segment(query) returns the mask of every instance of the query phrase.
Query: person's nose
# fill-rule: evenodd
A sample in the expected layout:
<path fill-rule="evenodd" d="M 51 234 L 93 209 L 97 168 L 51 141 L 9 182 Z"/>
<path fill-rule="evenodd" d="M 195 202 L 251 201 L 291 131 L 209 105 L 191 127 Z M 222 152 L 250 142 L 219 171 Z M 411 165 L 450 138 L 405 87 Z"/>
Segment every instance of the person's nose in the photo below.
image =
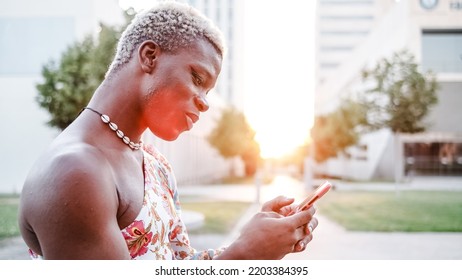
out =
<path fill-rule="evenodd" d="M 195 104 L 199 110 L 200 112 L 204 112 L 208 110 L 209 109 L 209 105 L 205 97 L 206 96 L 197 95 L 195 98 Z"/>

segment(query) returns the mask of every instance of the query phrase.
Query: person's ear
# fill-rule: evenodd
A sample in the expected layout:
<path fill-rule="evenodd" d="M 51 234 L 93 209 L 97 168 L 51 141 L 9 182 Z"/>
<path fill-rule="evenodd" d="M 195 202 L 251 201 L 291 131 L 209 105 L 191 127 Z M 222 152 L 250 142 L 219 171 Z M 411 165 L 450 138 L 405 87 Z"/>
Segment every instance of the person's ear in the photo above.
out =
<path fill-rule="evenodd" d="M 157 58 L 160 53 L 160 48 L 158 44 L 151 40 L 147 40 L 142 43 L 138 49 L 138 52 L 139 62 L 142 70 L 147 73 L 151 73 L 154 69 L 157 61 Z"/>

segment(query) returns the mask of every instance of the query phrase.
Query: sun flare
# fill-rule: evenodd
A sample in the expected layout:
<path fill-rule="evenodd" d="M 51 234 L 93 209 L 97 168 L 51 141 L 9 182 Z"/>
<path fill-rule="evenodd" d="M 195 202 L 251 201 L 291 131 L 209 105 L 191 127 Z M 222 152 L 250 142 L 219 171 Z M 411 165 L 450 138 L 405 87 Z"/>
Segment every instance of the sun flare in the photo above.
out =
<path fill-rule="evenodd" d="M 283 156 L 290 152 L 308 140 L 310 129 L 313 123 L 314 67 L 314 19 L 315 1 L 287 0 L 283 5 L 279 2 L 267 1 L 263 3 L 259 1 L 246 1 L 246 20 L 245 52 L 246 74 L 245 112 L 251 125 L 256 131 L 256 140 L 260 143 L 261 153 L 264 158 L 271 158 Z M 260 11 L 264 8 L 265 12 Z"/>
<path fill-rule="evenodd" d="M 295 125 L 287 124 L 290 126 L 284 127 L 285 126 L 277 127 L 278 126 L 270 127 L 266 127 L 262 125 L 256 135 L 256 141 L 260 144 L 261 154 L 262 158 L 279 158 L 283 156 L 287 155 L 294 151 L 297 147 L 302 146 L 307 140 L 308 135 L 309 131 L 305 129 L 301 129 L 297 127 L 299 125 L 293 124 Z"/>

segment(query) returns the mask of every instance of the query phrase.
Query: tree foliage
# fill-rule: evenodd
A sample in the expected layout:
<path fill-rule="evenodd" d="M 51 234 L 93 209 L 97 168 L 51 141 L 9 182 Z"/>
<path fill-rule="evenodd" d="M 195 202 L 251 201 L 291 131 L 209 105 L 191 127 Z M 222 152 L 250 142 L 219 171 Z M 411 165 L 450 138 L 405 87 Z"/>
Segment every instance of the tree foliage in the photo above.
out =
<path fill-rule="evenodd" d="M 226 108 L 223 112 L 215 127 L 207 138 L 210 144 L 218 150 L 223 157 L 228 158 L 238 156 L 243 160 L 246 167 L 246 175 L 252 175 L 256 172 L 260 159 L 260 149 L 259 145 L 255 140 L 255 132 L 248 123 L 244 114 L 234 108 Z"/>
<path fill-rule="evenodd" d="M 68 47 L 62 54 L 58 62 L 52 60 L 42 67 L 42 72 L 43 82 L 36 85 L 38 92 L 36 100 L 40 106 L 48 111 L 51 116 L 48 125 L 62 129 L 66 128 L 75 118 L 83 107 L 86 106 L 94 92 L 99 85 L 103 80 L 107 70 L 113 58 L 118 40 L 124 27 L 114 27 L 101 24 L 101 29 L 97 37 L 87 36 L 81 41 L 76 42 Z M 132 10 L 125 12 L 126 21 L 129 22 L 133 16 Z"/>
<path fill-rule="evenodd" d="M 315 119 L 311 134 L 314 146 L 314 159 L 318 162 L 323 162 L 329 158 L 336 156 L 350 146 L 357 144 L 360 136 L 361 127 L 365 122 L 365 111 L 362 105 L 351 100 L 344 100 L 338 109 L 326 115 L 317 116 Z"/>
<path fill-rule="evenodd" d="M 367 85 L 372 85 L 367 90 L 360 95 L 361 102 L 366 108 L 368 112 L 367 121 L 369 127 L 373 129 L 389 128 L 394 132 L 414 133 L 424 131 L 426 127 L 425 118 L 428 114 L 431 107 L 437 103 L 437 99 L 436 92 L 438 88 L 435 75 L 430 72 L 425 73 L 421 73 L 413 55 L 405 50 L 393 54 L 391 58 L 385 58 L 379 61 L 373 69 L 363 71 L 363 82 Z"/>
<path fill-rule="evenodd" d="M 435 76 L 430 72 L 424 74 L 420 72 L 412 54 L 407 51 L 401 51 L 393 54 L 391 58 L 385 58 L 377 62 L 376 66 L 369 70 L 364 70 L 362 74 L 362 81 L 366 90 L 358 94 L 356 101 L 352 99 L 343 100 L 340 107 L 335 111 L 328 114 L 316 117 L 311 133 L 314 145 L 315 155 L 315 161 L 322 162 L 336 156 L 350 146 L 357 144 L 361 134 L 365 132 L 383 128 L 388 128 L 395 132 L 414 133 L 424 131 L 426 126 L 424 122 L 431 107 L 437 103 L 436 93 L 438 86 Z"/>

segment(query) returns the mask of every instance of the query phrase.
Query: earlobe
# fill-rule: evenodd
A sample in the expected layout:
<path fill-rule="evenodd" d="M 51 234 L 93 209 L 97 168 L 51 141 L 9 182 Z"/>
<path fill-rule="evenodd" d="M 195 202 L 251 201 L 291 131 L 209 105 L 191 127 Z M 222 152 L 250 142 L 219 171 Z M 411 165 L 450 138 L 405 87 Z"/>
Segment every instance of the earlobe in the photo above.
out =
<path fill-rule="evenodd" d="M 138 52 L 139 62 L 142 70 L 147 73 L 151 73 L 154 69 L 157 61 L 157 58 L 160 52 L 160 48 L 158 44 L 151 40 L 150 40 L 143 42 L 138 49 Z"/>

